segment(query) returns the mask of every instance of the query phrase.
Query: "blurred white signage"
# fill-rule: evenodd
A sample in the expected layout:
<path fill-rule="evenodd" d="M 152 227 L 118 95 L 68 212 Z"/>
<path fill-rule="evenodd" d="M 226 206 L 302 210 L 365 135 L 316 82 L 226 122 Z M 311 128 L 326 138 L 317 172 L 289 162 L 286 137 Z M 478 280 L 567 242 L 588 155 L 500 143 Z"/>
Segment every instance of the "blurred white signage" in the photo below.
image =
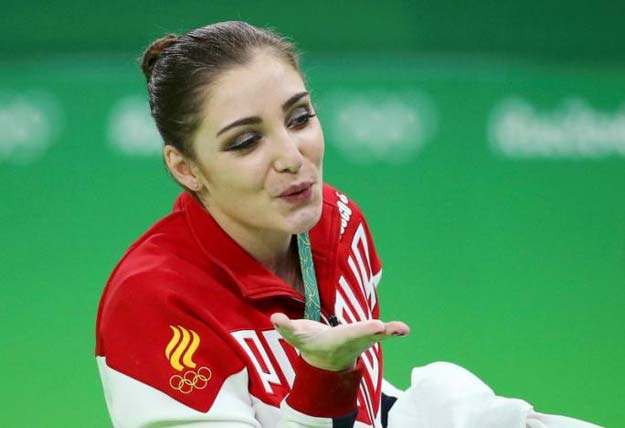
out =
<path fill-rule="evenodd" d="M 0 92 L 0 163 L 5 162 L 17 164 L 29 164 L 36 161 L 44 155 L 62 127 L 62 116 L 58 101 L 49 93 L 41 91 L 28 91 L 19 93 L 13 92 Z"/>
<path fill-rule="evenodd" d="M 115 104 L 110 114 L 108 132 L 109 144 L 118 151 L 126 155 L 137 156 L 160 156 L 162 149 L 162 139 L 151 116 L 148 102 L 145 96 L 134 95 L 130 95 L 123 98 Z"/>
<path fill-rule="evenodd" d="M 429 99 L 422 94 L 399 92 L 346 92 L 336 92 L 322 98 L 319 103 L 323 117 L 322 124 L 324 128 L 327 142 L 336 146 L 339 151 L 351 161 L 362 163 L 384 162 L 393 163 L 406 163 L 414 159 L 433 134 L 436 120 Z"/>
<path fill-rule="evenodd" d="M 550 111 L 540 110 L 524 99 L 518 98 L 510 98 L 501 102 L 492 112 L 489 125 L 489 137 L 494 150 L 504 156 L 512 158 L 602 158 L 610 156 L 625 156 L 625 106 L 611 113 L 599 111 L 582 99 L 572 98 L 563 102 L 556 108 Z"/>

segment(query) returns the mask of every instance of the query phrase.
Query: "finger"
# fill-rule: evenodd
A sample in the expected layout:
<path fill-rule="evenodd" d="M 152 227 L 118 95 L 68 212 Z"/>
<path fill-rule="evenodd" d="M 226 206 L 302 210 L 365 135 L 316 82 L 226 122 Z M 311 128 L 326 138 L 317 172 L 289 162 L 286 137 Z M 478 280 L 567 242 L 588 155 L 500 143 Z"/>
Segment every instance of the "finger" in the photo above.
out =
<path fill-rule="evenodd" d="M 409 334 L 410 330 L 409 326 L 404 323 L 400 321 L 393 321 L 385 323 L 385 327 L 384 334 L 386 336 L 405 336 Z"/>
<path fill-rule="evenodd" d="M 298 330 L 296 323 L 297 320 L 292 320 L 286 315 L 282 313 L 275 313 L 271 315 L 270 319 L 278 333 L 291 345 L 297 347 L 301 346 L 301 342 L 306 339 L 306 334 Z"/>
<path fill-rule="evenodd" d="M 351 332 L 349 338 L 346 336 L 346 340 L 343 345 L 347 349 L 351 349 L 351 351 L 356 357 L 382 340 L 393 336 L 387 336 L 385 331 L 386 325 L 380 321 L 377 323 L 366 322 L 368 325 L 359 326 L 360 328 L 354 330 L 356 331 Z M 355 335 L 360 333 L 361 335 L 357 336 Z"/>
<path fill-rule="evenodd" d="M 271 315 L 270 319 L 272 323 L 276 329 L 288 330 L 292 330 L 293 329 L 292 322 L 288 316 L 282 313 L 275 313 Z"/>
<path fill-rule="evenodd" d="M 352 349 L 357 349 L 364 351 L 378 342 L 393 337 L 400 336 L 404 336 L 408 334 L 410 330 L 408 326 L 404 323 L 399 321 L 394 321 L 386 323 L 378 320 L 373 320 L 363 323 L 357 323 L 348 325 L 345 327 L 352 327 L 352 332 L 343 333 L 346 342 L 351 342 Z"/>
<path fill-rule="evenodd" d="M 376 336 L 384 333 L 385 329 L 385 325 L 382 321 L 376 320 L 370 320 L 366 321 L 358 322 L 350 324 L 344 324 L 331 329 L 336 335 L 342 337 L 345 342 L 362 340 L 367 341 Z"/>

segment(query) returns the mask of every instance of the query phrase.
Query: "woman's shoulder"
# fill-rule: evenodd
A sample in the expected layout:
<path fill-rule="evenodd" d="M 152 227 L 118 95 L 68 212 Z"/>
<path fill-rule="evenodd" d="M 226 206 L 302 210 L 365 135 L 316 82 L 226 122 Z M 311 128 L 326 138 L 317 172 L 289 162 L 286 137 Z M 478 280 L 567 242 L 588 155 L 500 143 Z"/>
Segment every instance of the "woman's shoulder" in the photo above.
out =
<path fill-rule="evenodd" d="M 130 245 L 116 266 L 113 275 L 118 274 L 120 270 L 145 271 L 152 271 L 158 268 L 164 268 L 173 260 L 179 259 L 192 242 L 188 236 L 188 228 L 182 212 L 174 211 L 154 224 L 135 241 Z"/>
<path fill-rule="evenodd" d="M 353 198 L 344 191 L 334 186 L 324 182 L 323 187 L 323 200 L 325 205 L 329 205 L 337 209 L 344 208 L 349 208 L 351 211 L 362 215 L 362 212 L 359 206 Z"/>
<path fill-rule="evenodd" d="M 348 253 L 354 241 L 362 231 L 366 230 L 368 234 L 368 228 L 360 207 L 343 191 L 335 187 L 328 184 L 324 184 L 323 189 L 323 212 L 320 220 L 310 232 L 311 241 L 317 254 L 325 254 L 334 259 L 339 254 Z"/>
<path fill-rule="evenodd" d="M 129 246 L 114 268 L 107 282 L 104 294 L 113 295 L 130 293 L 136 294 L 147 290 L 147 294 L 154 295 L 155 290 L 167 288 L 167 284 L 178 282 L 191 267 L 198 264 L 196 243 L 186 219 L 184 210 L 180 206 L 178 198 L 173 211 L 156 222 Z"/>
<path fill-rule="evenodd" d="M 323 188 L 323 199 L 324 203 L 323 218 L 327 221 L 331 218 L 335 218 L 338 223 L 340 223 L 341 235 L 351 223 L 364 221 L 364 215 L 359 205 L 345 192 L 329 184 L 324 183 Z"/>

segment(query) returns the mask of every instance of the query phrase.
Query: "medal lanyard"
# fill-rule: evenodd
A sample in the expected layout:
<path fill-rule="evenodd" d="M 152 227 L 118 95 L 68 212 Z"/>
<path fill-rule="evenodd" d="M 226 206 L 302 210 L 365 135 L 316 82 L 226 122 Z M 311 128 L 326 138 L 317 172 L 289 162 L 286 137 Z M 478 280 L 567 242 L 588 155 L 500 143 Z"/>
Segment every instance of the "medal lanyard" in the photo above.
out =
<path fill-rule="evenodd" d="M 320 302 L 317 282 L 311 249 L 310 239 L 308 233 L 301 233 L 297 235 L 298 251 L 302 276 L 304 284 L 305 306 L 304 318 L 316 321 L 320 321 Z"/>

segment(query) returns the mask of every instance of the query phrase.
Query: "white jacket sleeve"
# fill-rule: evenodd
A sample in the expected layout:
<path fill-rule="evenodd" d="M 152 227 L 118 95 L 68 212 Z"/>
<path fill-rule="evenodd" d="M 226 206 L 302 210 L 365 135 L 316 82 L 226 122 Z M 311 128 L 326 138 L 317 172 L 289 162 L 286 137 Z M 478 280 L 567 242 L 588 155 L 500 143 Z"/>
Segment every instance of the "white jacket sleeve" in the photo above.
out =
<path fill-rule="evenodd" d="M 410 388 L 397 400 L 390 412 L 388 428 L 427 428 L 431 427 L 444 428 L 601 428 L 596 425 L 563 416 L 547 415 L 535 412 L 530 404 L 520 399 L 499 397 L 482 381 L 464 368 L 450 363 L 436 362 L 423 367 L 413 369 Z"/>
<path fill-rule="evenodd" d="M 223 383 L 213 404 L 207 412 L 201 412 L 187 406 L 155 388 L 143 383 L 108 366 L 104 357 L 96 357 L 107 405 L 114 428 L 208 428 L 333 428 L 352 428 L 356 417 L 355 404 L 355 394 L 361 374 L 359 371 L 343 374 L 321 371 L 310 366 L 301 368 L 301 382 L 295 384 L 291 395 L 282 401 L 280 408 L 269 405 L 250 395 L 248 388 L 248 375 L 246 369 L 232 375 Z"/>
<path fill-rule="evenodd" d="M 262 428 L 261 424 L 256 420 L 251 400 L 247 391 L 248 379 L 246 369 L 231 376 L 224 382 L 221 389 L 210 410 L 205 413 L 193 409 L 175 400 L 168 395 L 152 387 L 107 366 L 104 357 L 98 357 L 97 361 L 106 401 L 112 423 L 114 428 L 146 428 L 150 427 L 169 428 L 179 427 L 192 428 L 205 428 L 209 422 L 211 428 Z"/>

